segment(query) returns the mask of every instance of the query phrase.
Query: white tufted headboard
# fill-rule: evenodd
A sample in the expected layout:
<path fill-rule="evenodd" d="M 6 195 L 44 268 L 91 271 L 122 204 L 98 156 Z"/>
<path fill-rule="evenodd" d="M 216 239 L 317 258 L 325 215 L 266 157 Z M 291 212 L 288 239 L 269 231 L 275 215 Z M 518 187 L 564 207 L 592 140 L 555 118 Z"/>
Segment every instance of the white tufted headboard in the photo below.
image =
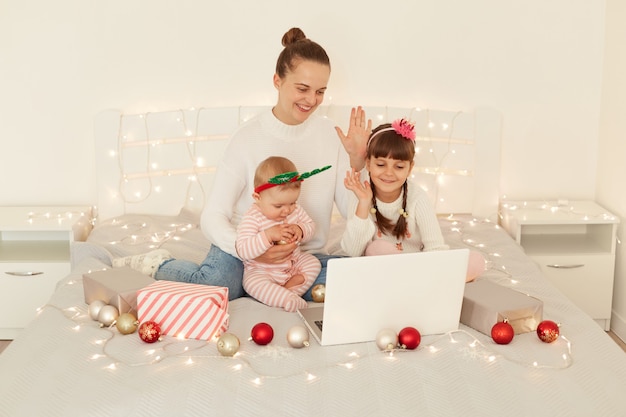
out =
<path fill-rule="evenodd" d="M 176 214 L 184 207 L 201 211 L 212 183 L 215 171 L 230 135 L 237 127 L 260 111 L 263 107 L 242 106 L 191 109 L 128 114 L 115 110 L 104 111 L 95 116 L 95 145 L 98 188 L 98 215 L 101 220 L 128 213 L 141 213 L 171 215 Z M 499 111 L 483 108 L 468 112 L 377 106 L 365 106 L 367 116 L 372 119 L 374 126 L 403 116 L 416 123 L 417 149 L 414 175 L 421 186 L 429 192 L 438 213 L 470 213 L 480 217 L 496 217 L 499 194 L 501 118 Z M 321 107 L 316 112 L 332 119 L 346 132 L 351 107 L 330 105 Z"/>

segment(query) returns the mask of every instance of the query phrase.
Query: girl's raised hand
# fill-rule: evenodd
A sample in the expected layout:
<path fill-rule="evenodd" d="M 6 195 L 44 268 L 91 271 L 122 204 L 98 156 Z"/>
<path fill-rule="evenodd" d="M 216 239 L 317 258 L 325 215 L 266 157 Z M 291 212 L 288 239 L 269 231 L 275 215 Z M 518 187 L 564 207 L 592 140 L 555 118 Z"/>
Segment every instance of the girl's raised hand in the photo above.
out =
<path fill-rule="evenodd" d="M 344 180 L 344 185 L 347 189 L 352 191 L 355 195 L 359 201 L 359 203 L 371 204 L 373 193 L 369 182 L 365 181 L 361 182 L 360 177 L 360 172 L 354 170 L 354 167 L 351 171 L 347 171 Z"/>
<path fill-rule="evenodd" d="M 345 135 L 340 127 L 336 126 L 335 128 L 344 148 L 349 155 L 351 167 L 359 172 L 364 166 L 367 147 L 367 142 L 371 133 L 372 127 L 372 123 L 371 119 L 366 119 L 366 114 L 360 105 L 356 108 L 352 108 L 350 118 L 348 131 Z"/>

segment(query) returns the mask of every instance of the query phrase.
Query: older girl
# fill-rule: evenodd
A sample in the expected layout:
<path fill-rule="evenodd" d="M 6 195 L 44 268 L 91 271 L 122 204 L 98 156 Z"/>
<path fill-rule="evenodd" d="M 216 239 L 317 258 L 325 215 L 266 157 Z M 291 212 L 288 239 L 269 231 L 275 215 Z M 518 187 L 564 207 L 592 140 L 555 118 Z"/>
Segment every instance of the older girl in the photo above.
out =
<path fill-rule="evenodd" d="M 354 198 L 348 213 L 348 220 L 341 244 L 343 250 L 351 256 L 393 254 L 408 252 L 443 250 L 449 249 L 444 241 L 434 208 L 426 192 L 416 184 L 410 181 L 409 177 L 414 165 L 415 147 L 415 134 L 412 124 L 406 120 L 401 119 L 389 124 L 384 124 L 373 130 L 368 142 L 365 165 L 369 175 L 369 180 L 361 181 L 360 173 L 354 169 L 347 172 L 344 181 L 345 187 L 353 192 Z M 484 270 L 484 257 L 473 250 L 470 255 L 470 267 L 466 279 L 471 281 Z"/>

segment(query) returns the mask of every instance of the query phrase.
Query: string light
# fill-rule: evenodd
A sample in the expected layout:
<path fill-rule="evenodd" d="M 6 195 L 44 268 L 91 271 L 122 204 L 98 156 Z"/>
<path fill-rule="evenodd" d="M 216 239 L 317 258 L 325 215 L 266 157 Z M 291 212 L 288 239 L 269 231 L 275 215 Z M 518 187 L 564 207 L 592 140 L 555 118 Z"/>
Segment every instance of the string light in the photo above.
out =
<path fill-rule="evenodd" d="M 357 363 L 364 359 L 370 360 L 382 352 L 370 352 L 364 353 L 353 350 L 346 353 L 345 359 L 340 358 L 334 363 L 321 365 L 317 369 L 297 370 L 281 375 L 268 375 L 254 366 L 254 360 L 270 356 L 276 360 L 293 354 L 293 350 L 281 347 L 266 348 L 255 355 L 245 351 L 240 351 L 231 358 L 225 359 L 217 354 L 207 354 L 206 349 L 215 351 L 216 337 L 210 341 L 199 341 L 186 339 L 179 337 L 171 337 L 159 343 L 158 347 L 151 347 L 144 350 L 145 359 L 133 360 L 117 358 L 110 351 L 109 344 L 114 338 L 129 337 L 117 333 L 112 327 L 97 330 L 104 333 L 105 337 L 101 333 L 94 338 L 94 345 L 100 347 L 101 351 L 93 354 L 90 358 L 95 361 L 106 359 L 109 363 L 104 367 L 113 372 L 121 366 L 150 366 L 167 359 L 174 360 L 180 358 L 186 366 L 195 366 L 213 358 L 237 361 L 232 367 L 232 371 L 240 371 L 245 368 L 255 373 L 255 384 L 260 384 L 267 379 L 292 378 L 302 374 L 308 383 L 319 379 L 319 375 L 326 368 L 336 366 L 349 372 L 356 368 Z M 458 352 L 462 355 L 490 363 L 499 360 L 509 361 L 535 368 L 543 367 L 560 369 L 571 365 L 571 345 L 568 340 L 564 348 L 562 345 L 559 360 L 551 363 L 542 363 L 536 359 L 530 358 L 526 360 L 515 357 L 510 358 L 487 347 L 476 337 L 463 329 L 446 334 L 430 343 L 425 343 L 417 351 L 395 350 L 387 353 L 387 360 L 399 360 L 398 354 L 426 354 L 438 356 L 447 351 Z M 500 227 L 487 219 L 481 220 L 452 214 L 442 219 L 442 229 L 448 223 L 451 234 L 456 236 L 464 245 L 482 251 L 487 261 L 486 270 L 501 274 L 513 284 L 518 282 L 511 277 L 504 265 L 499 265 L 492 260 L 500 255 L 489 252 L 487 245 L 476 238 L 474 229 L 481 224 L 496 228 Z M 62 311 L 66 318 L 76 323 L 74 331 L 92 331 L 95 326 L 82 307 L 71 306 L 65 309 L 52 308 Z M 131 230 L 135 227 L 140 229 L 149 226 L 144 222 L 122 224 L 124 230 Z M 134 233 L 135 241 L 140 237 L 145 235 Z M 472 228 L 472 233 L 466 233 L 464 228 Z M 177 228 L 179 224 L 171 222 L 170 226 Z"/>
<path fill-rule="evenodd" d="M 108 151 L 110 156 L 119 158 L 120 178 L 119 192 L 125 203 L 146 200 L 152 192 L 160 192 L 160 186 L 153 185 L 153 178 L 163 176 L 186 175 L 189 183 L 199 183 L 198 174 L 210 172 L 215 168 L 205 166 L 206 162 L 196 155 L 196 143 L 225 137 L 198 136 L 198 116 L 195 131 L 188 128 L 183 110 L 177 121 L 181 126 L 181 137 L 162 139 L 152 139 L 148 121 L 150 114 L 140 115 L 145 127 L 145 140 L 134 141 L 132 137 L 123 133 L 124 115 L 121 116 L 117 150 Z M 186 366 L 199 366 L 204 360 L 217 359 L 234 362 L 231 368 L 235 373 L 247 368 L 257 375 L 251 382 L 259 386 L 267 379 L 291 378 L 300 375 L 308 382 L 319 380 L 327 367 L 337 366 L 351 373 L 360 361 L 367 361 L 382 354 L 378 350 L 364 353 L 352 351 L 330 365 L 321 365 L 315 369 L 298 370 L 282 375 L 268 375 L 255 368 L 254 358 L 270 354 L 293 355 L 293 349 L 263 349 L 256 357 L 244 350 L 228 358 L 215 354 L 206 354 L 206 350 L 215 351 L 215 340 L 203 342 L 177 337 L 167 338 L 165 342 L 159 342 L 158 348 L 145 349 L 146 360 L 136 361 L 119 359 L 109 351 L 111 339 L 129 336 L 119 334 L 110 328 L 97 328 L 78 306 L 64 309 L 49 305 L 45 309 L 55 309 L 62 312 L 67 319 L 78 323 L 71 328 L 76 331 L 94 330 L 109 336 L 96 338 L 93 343 L 103 350 L 88 357 L 93 361 L 108 360 L 105 368 L 115 372 L 120 366 L 150 366 L 168 359 L 181 359 Z M 468 331 L 458 330 L 437 338 L 414 351 L 392 350 L 387 357 L 391 360 L 398 360 L 405 355 L 438 355 L 447 350 L 461 353 L 477 360 L 483 360 L 490 363 L 500 360 L 511 361 L 525 366 L 561 369 L 571 365 L 571 343 L 561 335 L 565 348 L 558 363 L 542 363 L 537 359 L 510 358 L 493 351 Z M 472 141 L 453 140 L 454 127 L 459 111 L 447 122 L 441 124 L 441 129 L 447 133 L 447 137 L 441 138 L 426 136 L 420 138 L 420 142 L 437 142 L 447 144 L 447 152 L 439 159 L 431 147 L 426 146 L 434 159 L 434 168 L 423 167 L 421 173 L 432 175 L 439 181 L 449 175 L 472 177 L 473 171 L 446 168 L 444 162 L 451 155 L 457 155 L 453 145 L 471 145 Z M 198 226 L 190 224 L 171 224 L 172 230 L 159 233 L 148 233 L 146 223 L 129 223 L 121 226 L 132 231 L 130 239 L 110 242 L 132 244 L 148 243 L 158 245 L 170 239 L 177 239 L 181 233 Z M 192 168 L 176 170 L 159 169 L 159 164 L 152 159 L 151 149 L 161 145 L 181 143 L 186 146 Z M 464 227 L 473 227 L 479 223 L 490 223 L 489 220 L 480 221 L 474 220 L 464 225 L 452 215 L 448 218 L 452 232 L 458 235 L 464 244 L 482 252 L 488 260 L 487 269 L 500 273 L 513 284 L 517 283 L 507 270 L 505 265 L 499 265 L 492 260 L 501 256 L 496 253 L 490 253 L 484 244 L 473 239 L 464 239 Z M 124 149 L 143 147 L 146 152 L 145 172 L 124 172 Z M 147 193 L 136 192 L 131 199 L 126 196 L 127 185 L 136 181 L 148 181 L 150 186 Z M 428 121 L 429 128 L 434 129 L 437 125 L 432 121 Z M 240 119 L 245 121 L 249 116 L 240 114 Z M 43 213 L 44 218 L 50 218 L 51 213 Z M 439 192 L 436 181 L 435 194 Z M 435 201 L 445 201 L 442 197 Z M 187 199 L 191 198 L 188 189 Z M 367 344 L 362 347 L 367 351 Z"/>
<path fill-rule="evenodd" d="M 127 231 L 121 239 L 108 241 L 107 244 L 114 246 L 119 245 L 140 246 L 145 245 L 147 249 L 157 249 L 170 240 L 179 241 L 185 233 L 198 228 L 198 224 L 185 222 L 177 223 L 171 223 L 168 225 L 159 226 L 159 231 L 155 232 L 151 224 L 144 222 L 137 222 L 129 221 L 123 224 L 120 219 L 112 219 L 111 224 Z"/>
<path fill-rule="evenodd" d="M 64 210 L 56 212 L 52 211 L 42 211 L 44 212 L 31 211 L 26 214 L 26 221 L 30 224 L 35 224 L 41 221 L 55 220 L 58 224 L 62 224 L 68 222 L 76 222 L 77 220 L 82 218 L 87 220 L 91 220 L 92 216 L 92 212 L 80 211 Z"/>
<path fill-rule="evenodd" d="M 423 343 L 417 350 L 394 349 L 384 352 L 371 350 L 366 343 L 362 347 L 365 352 L 351 350 L 345 353 L 345 359 L 339 358 L 335 363 L 321 364 L 316 369 L 296 369 L 283 374 L 268 374 L 258 369 L 254 364 L 255 360 L 270 356 L 276 360 L 293 355 L 294 350 L 278 346 L 265 348 L 254 355 L 243 348 L 232 357 L 226 357 L 216 354 L 207 354 L 206 350 L 216 351 L 217 336 L 208 341 L 201 341 L 179 337 L 169 337 L 155 345 L 143 349 L 145 360 L 120 359 L 110 352 L 110 342 L 116 338 L 130 337 L 119 334 L 111 327 L 99 329 L 82 306 L 70 307 L 64 309 L 51 305 L 46 305 L 39 310 L 44 311 L 54 310 L 62 313 L 65 318 L 76 324 L 72 329 L 76 331 L 99 331 L 93 340 L 94 346 L 99 346 L 100 351 L 90 355 L 89 359 L 93 361 L 107 360 L 103 368 L 114 373 L 122 366 L 134 367 L 155 365 L 167 359 L 172 360 L 181 359 L 184 366 L 199 366 L 206 360 L 216 359 L 233 361 L 232 372 L 238 372 L 247 369 L 255 374 L 250 383 L 260 387 L 266 380 L 292 378 L 302 375 L 304 382 L 312 383 L 320 379 L 320 374 L 326 374 L 325 369 L 332 367 L 338 367 L 348 372 L 353 371 L 361 360 L 370 361 L 377 356 L 381 356 L 387 360 L 398 361 L 402 355 L 431 355 L 437 357 L 445 352 L 456 353 L 469 359 L 491 363 L 502 360 L 534 368 L 564 369 L 572 365 L 571 344 L 562 334 L 558 339 L 564 343 L 560 345 L 555 344 L 550 347 L 561 351 L 557 359 L 546 363 L 534 358 L 520 358 L 518 354 L 510 357 L 502 353 L 504 349 L 497 352 L 488 347 L 470 332 L 462 329 L 452 331 L 440 336 L 432 336 L 430 343 Z M 453 233 L 457 233 L 461 239 L 484 249 L 485 245 L 473 239 L 466 239 L 463 235 L 462 223 L 456 216 L 450 215 L 446 219 L 450 224 Z M 467 225 L 472 228 L 481 223 L 492 224 L 489 220 L 479 221 L 473 218 Z M 497 268 L 491 263 L 491 269 L 506 273 L 503 269 Z M 531 333 L 525 337 L 534 337 Z"/>
<path fill-rule="evenodd" d="M 153 138 L 150 126 L 151 113 L 146 113 L 138 116 L 143 122 L 143 138 L 136 138 L 126 130 L 125 122 L 134 116 L 121 114 L 118 131 L 118 139 L 117 150 L 109 150 L 109 156 L 117 157 L 120 176 L 120 181 L 118 185 L 119 196 L 125 204 L 134 204 L 146 201 L 151 196 L 152 192 L 161 192 L 161 187 L 154 183 L 155 177 L 187 176 L 188 182 L 186 193 L 186 201 L 195 201 L 199 200 L 190 195 L 193 187 L 199 188 L 201 196 L 200 200 L 203 205 L 206 197 L 204 187 L 198 179 L 198 175 L 214 172 L 217 168 L 206 166 L 203 158 L 196 156 L 196 144 L 201 142 L 214 141 L 222 141 L 228 138 L 228 135 L 221 134 L 211 135 L 198 135 L 200 112 L 193 107 L 190 112 L 196 112 L 195 129 L 188 128 L 186 112 L 182 109 L 178 111 L 179 115 L 173 120 L 180 125 L 180 136 L 172 135 L 166 138 Z M 188 158 L 188 163 L 184 168 L 168 169 L 160 169 L 158 163 L 153 160 L 156 147 L 184 144 Z M 144 149 L 145 157 L 145 168 L 134 172 L 128 172 L 126 149 L 139 148 Z M 141 188 L 131 191 L 132 187 Z"/>
<path fill-rule="evenodd" d="M 472 147 L 474 143 L 472 139 L 459 139 L 454 137 L 457 118 L 463 113 L 460 111 L 453 113 L 448 120 L 438 123 L 431 119 L 431 110 L 424 110 L 426 131 L 421 131 L 416 140 L 416 159 L 421 153 L 422 148 L 427 149 L 428 158 L 425 160 L 419 159 L 419 163 L 415 164 L 411 177 L 415 179 L 418 174 L 433 177 L 432 188 L 425 183 L 418 184 L 430 194 L 437 210 L 440 207 L 444 207 L 447 202 L 445 197 L 440 196 L 440 190 L 448 185 L 447 178 L 456 177 L 472 178 L 474 174 L 472 170 L 455 168 L 451 158 L 457 156 L 456 146 Z M 443 153 L 440 146 L 436 148 L 436 144 L 443 144 Z M 415 108 L 416 112 L 420 113 L 423 109 Z"/>
<path fill-rule="evenodd" d="M 170 134 L 166 137 L 155 137 L 151 129 L 151 121 L 153 117 L 166 117 L 156 113 L 148 113 L 137 115 L 121 114 L 118 130 L 118 149 L 108 151 L 111 157 L 117 158 L 120 177 L 117 193 L 112 192 L 111 198 L 120 198 L 124 204 L 136 204 L 147 201 L 153 192 L 163 192 L 163 188 L 155 183 L 155 177 L 188 176 L 188 182 L 184 207 L 188 203 L 203 206 L 206 199 L 206 195 L 203 185 L 197 176 L 215 172 L 217 167 L 207 165 L 206 161 L 196 153 L 198 143 L 217 140 L 224 141 L 230 136 L 226 134 L 217 134 L 203 135 L 199 134 L 199 125 L 203 109 L 192 108 L 187 111 L 180 109 L 172 120 L 180 126 L 177 133 Z M 408 118 L 412 119 L 416 116 L 424 120 L 423 127 L 416 140 L 416 151 L 419 155 L 422 147 L 426 147 L 431 162 L 417 164 L 412 175 L 413 179 L 418 175 L 433 176 L 434 182 L 432 187 L 427 186 L 429 181 L 419 185 L 430 193 L 437 205 L 448 204 L 445 198 L 439 196 L 440 188 L 447 184 L 445 178 L 454 177 L 474 177 L 473 170 L 454 168 L 448 160 L 459 152 L 456 146 L 474 146 L 473 139 L 461 139 L 454 137 L 457 119 L 463 112 L 459 111 L 451 114 L 449 120 L 439 121 L 433 119 L 445 113 L 431 114 L 431 109 L 410 108 Z M 188 163 L 182 167 L 170 169 L 162 167 L 154 160 L 156 150 L 159 146 L 184 144 L 189 158 Z M 144 168 L 131 171 L 127 163 L 130 157 L 126 153 L 134 148 L 143 149 Z M 238 107 L 239 115 L 239 123 L 244 123 L 257 113 L 260 108 Z M 394 109 L 385 108 L 383 112 L 373 114 L 372 118 L 381 122 L 388 120 Z M 133 118 L 139 118 L 143 125 L 143 131 L 131 128 Z M 435 148 L 435 144 L 444 144 L 442 155 Z M 193 196 L 191 191 L 198 187 L 200 196 Z M 187 119 L 195 120 L 195 127 L 191 128 Z M 330 104 L 324 109 L 328 113 L 334 105 Z"/>
<path fill-rule="evenodd" d="M 186 176 L 188 185 L 185 199 L 187 203 L 203 206 L 206 198 L 204 189 L 198 176 L 216 171 L 216 166 L 208 166 L 203 158 L 196 154 L 196 143 L 214 140 L 225 140 L 228 135 L 199 135 L 198 131 L 203 109 L 191 108 L 193 114 L 191 118 L 195 117 L 195 129 L 190 129 L 188 125 L 187 114 L 183 109 L 179 110 L 174 120 L 179 126 L 179 135 L 175 134 L 165 138 L 153 138 L 150 121 L 157 114 L 147 113 L 138 115 L 144 129 L 131 130 L 131 126 L 126 126 L 127 121 L 137 116 L 121 114 L 118 135 L 118 150 L 109 153 L 118 157 L 118 167 L 120 171 L 119 196 L 126 205 L 145 201 L 154 193 L 161 193 L 165 191 L 160 184 L 154 182 L 156 177 Z M 465 177 L 473 177 L 473 171 L 465 169 L 455 169 L 445 166 L 447 157 L 457 154 L 452 145 L 473 145 L 472 141 L 453 138 L 456 120 L 462 112 L 453 113 L 449 120 L 437 123 L 431 119 L 430 109 L 423 112 L 429 129 L 417 138 L 417 143 L 425 143 L 430 149 L 434 162 L 426 166 L 416 167 L 411 175 L 423 174 L 434 177 L 434 181 L 431 188 L 426 184 L 419 185 L 434 196 L 434 200 L 438 205 L 447 203 L 444 197 L 438 195 L 441 187 L 446 185 L 445 178 L 450 176 Z M 152 148 L 172 144 L 185 145 L 188 158 L 188 166 L 175 169 L 164 169 L 153 159 L 154 153 Z M 121 243 L 136 245 L 151 241 L 150 249 L 157 248 L 164 242 L 170 239 L 179 239 L 178 234 L 186 230 L 182 229 L 160 236 L 148 236 L 136 231 L 133 238 L 110 242 L 111 246 Z M 129 173 L 125 159 L 126 151 L 134 148 L 144 149 L 145 161 L 145 169 Z M 244 122 L 259 110 L 245 109 L 239 107 L 239 119 Z M 433 143 L 444 143 L 447 151 L 441 156 L 434 154 Z M 385 120 L 389 118 L 388 109 L 383 113 L 373 115 L 376 119 Z M 201 196 L 192 196 L 191 189 L 196 186 L 201 190 Z M 415 107 L 409 116 L 411 118 L 424 110 Z M 446 135 L 434 134 L 434 129 Z"/>
<path fill-rule="evenodd" d="M 607 212 L 603 212 L 591 215 L 587 212 L 577 211 L 574 205 L 566 204 L 563 202 L 554 202 L 548 201 L 534 202 L 531 205 L 528 201 L 516 202 L 510 202 L 506 200 L 506 196 L 503 196 L 501 205 L 503 209 L 511 211 L 524 210 L 532 212 L 533 211 L 549 211 L 552 213 L 564 213 L 573 216 L 578 216 L 580 220 L 587 221 L 594 221 L 600 219 L 611 222 L 616 220 L 615 216 Z"/>

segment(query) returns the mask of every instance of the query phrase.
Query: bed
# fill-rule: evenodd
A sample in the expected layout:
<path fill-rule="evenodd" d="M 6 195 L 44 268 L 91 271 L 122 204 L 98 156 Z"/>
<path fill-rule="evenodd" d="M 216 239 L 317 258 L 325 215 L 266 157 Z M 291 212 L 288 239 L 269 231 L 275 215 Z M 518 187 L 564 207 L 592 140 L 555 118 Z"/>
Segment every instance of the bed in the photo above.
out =
<path fill-rule="evenodd" d="M 460 323 L 458 331 L 424 337 L 416 350 L 381 351 L 375 342 L 321 347 L 311 338 L 309 346 L 298 349 L 289 345 L 285 334 L 301 321 L 296 314 L 265 306 L 247 297 L 229 302 L 229 332 L 238 336 L 242 345 L 233 357 L 220 355 L 215 342 L 165 336 L 158 343 L 146 344 L 136 334 L 122 335 L 113 327 L 101 327 L 89 317 L 83 290 L 83 273 L 110 268 L 110 258 L 165 247 L 177 257 L 202 261 L 209 245 L 199 228 L 199 215 L 230 132 L 263 107 L 242 107 L 202 108 L 130 114 L 105 110 L 95 118 L 95 142 L 98 185 L 95 226 L 86 241 L 73 244 L 72 272 L 60 281 L 48 303 L 0 356 L 0 416 L 265 416 L 270 415 L 309 416 L 626 416 L 626 356 L 610 337 L 590 318 L 543 278 L 539 269 L 498 224 L 500 130 L 503 117 L 496 111 L 482 108 L 458 111 L 372 106 L 365 108 L 375 124 L 402 116 L 415 121 L 418 135 L 415 178 L 430 194 L 437 209 L 445 239 L 452 248 L 467 247 L 481 252 L 487 260 L 485 273 L 478 277 L 520 291 L 544 301 L 543 318 L 560 323 L 560 336 L 552 343 L 543 343 L 534 332 L 516 335 L 510 345 L 495 344 L 491 337 Z M 276 335 L 270 344 L 261 346 L 248 339 L 252 327 L 259 322 L 270 323 Z M 342 126 L 351 108 L 332 105 L 317 110 Z M 342 221 L 336 214 L 333 236 L 326 251 L 337 253 Z"/>

